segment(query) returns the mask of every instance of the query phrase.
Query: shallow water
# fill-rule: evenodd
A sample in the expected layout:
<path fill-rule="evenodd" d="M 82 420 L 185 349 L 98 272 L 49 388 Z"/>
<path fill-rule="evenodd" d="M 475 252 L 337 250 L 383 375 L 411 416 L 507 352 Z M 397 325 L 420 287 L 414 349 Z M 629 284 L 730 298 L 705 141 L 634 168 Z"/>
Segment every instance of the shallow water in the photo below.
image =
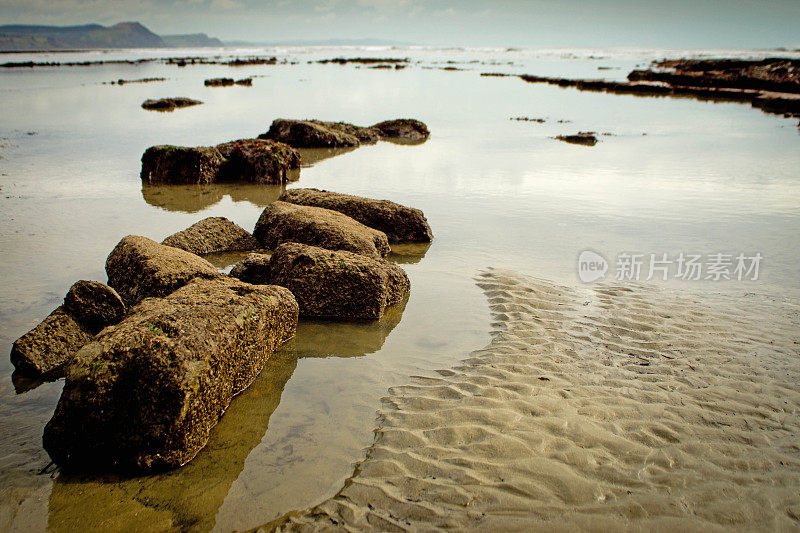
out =
<path fill-rule="evenodd" d="M 377 324 L 304 323 L 253 386 L 234 401 L 206 448 L 186 467 L 164 475 L 128 480 L 66 478 L 54 473 L 41 446 L 41 432 L 58 399 L 63 382 L 45 384 L 16 395 L 7 356 L 0 359 L 0 528 L 71 529 L 78 519 L 95 527 L 233 529 L 253 527 L 290 510 L 310 506 L 337 492 L 370 442 L 381 397 L 410 376 L 449 367 L 488 341 L 490 312 L 473 276 L 487 266 L 513 269 L 571 285 L 578 284 L 575 261 L 582 250 L 593 249 L 612 259 L 620 251 L 643 253 L 760 253 L 765 257 L 758 282 L 668 282 L 675 289 L 741 294 L 755 292 L 797 299 L 800 256 L 795 237 L 800 233 L 800 156 L 797 120 L 767 115 L 745 105 L 591 93 L 477 75 L 486 71 L 622 79 L 632 67 L 666 55 L 686 55 L 685 51 L 599 50 L 506 50 L 351 49 L 275 49 L 235 53 L 276 55 L 298 64 L 252 66 L 139 64 L 3 70 L 0 74 L 0 251 L 0 351 L 7 354 L 13 341 L 53 310 L 75 279 L 105 280 L 104 258 L 121 237 L 134 232 L 158 240 L 207 216 L 226 216 L 248 230 L 283 188 L 228 185 L 142 188 L 138 173 L 142 151 L 152 144 L 212 144 L 263 133 L 275 117 L 316 118 L 367 124 L 404 115 L 425 120 L 433 134 L 428 142 L 413 147 L 383 143 L 343 152 L 306 151 L 299 179 L 287 187 L 314 187 L 393 200 L 424 209 L 436 237 L 430 248 L 399 247 L 391 257 L 406 269 L 413 285 L 409 300 Z M 197 55 L 197 49 L 79 54 L 6 55 L 2 61 L 35 61 Z M 412 57 L 411 66 L 399 71 L 306 63 L 313 59 L 346 56 Z M 147 112 L 138 107 L 146 98 L 186 95 L 205 104 L 168 113 Z M 557 142 L 552 136 L 586 130 L 613 133 L 591 148 Z M 252 87 L 206 88 L 202 82 L 212 76 L 256 77 Z M 166 82 L 110 86 L 103 81 L 161 76 Z M 547 118 L 544 124 L 508 120 L 520 116 Z M 441 71 L 449 59 L 466 71 Z M 223 270 L 236 259 L 221 257 L 214 263 Z"/>

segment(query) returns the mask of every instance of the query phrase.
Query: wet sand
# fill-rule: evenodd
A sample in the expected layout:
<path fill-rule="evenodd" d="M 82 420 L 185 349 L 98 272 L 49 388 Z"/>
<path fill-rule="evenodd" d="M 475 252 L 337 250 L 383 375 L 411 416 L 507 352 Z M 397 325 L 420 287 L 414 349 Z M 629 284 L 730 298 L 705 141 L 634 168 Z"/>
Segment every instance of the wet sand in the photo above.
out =
<path fill-rule="evenodd" d="M 428 530 L 434 528 L 497 530 L 757 530 L 791 530 L 800 526 L 800 362 L 798 355 L 799 309 L 796 301 L 768 299 L 749 294 L 738 298 L 709 295 L 696 300 L 691 294 L 644 286 L 606 284 L 569 288 L 505 271 L 489 270 L 477 279 L 492 308 L 494 332 L 490 346 L 475 352 L 459 366 L 391 390 L 384 402 L 376 437 L 365 459 L 336 496 L 309 510 L 289 514 L 264 529 Z"/>

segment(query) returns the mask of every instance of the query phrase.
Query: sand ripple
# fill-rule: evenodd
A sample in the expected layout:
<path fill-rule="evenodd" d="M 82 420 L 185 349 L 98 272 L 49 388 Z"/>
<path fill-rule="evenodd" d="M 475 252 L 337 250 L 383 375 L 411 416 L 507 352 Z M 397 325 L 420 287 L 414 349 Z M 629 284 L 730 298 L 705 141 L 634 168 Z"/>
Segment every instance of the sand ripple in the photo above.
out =
<path fill-rule="evenodd" d="M 284 529 L 427 530 L 436 528 L 526 530 L 731 530 L 793 530 L 800 527 L 800 367 L 800 317 L 796 304 L 751 296 L 734 299 L 708 296 L 701 299 L 650 287 L 603 285 L 570 289 L 505 271 L 489 270 L 477 279 L 492 308 L 495 331 L 490 346 L 475 352 L 459 366 L 389 391 L 373 446 L 339 494 L 304 513 L 293 513 L 268 526 Z"/>

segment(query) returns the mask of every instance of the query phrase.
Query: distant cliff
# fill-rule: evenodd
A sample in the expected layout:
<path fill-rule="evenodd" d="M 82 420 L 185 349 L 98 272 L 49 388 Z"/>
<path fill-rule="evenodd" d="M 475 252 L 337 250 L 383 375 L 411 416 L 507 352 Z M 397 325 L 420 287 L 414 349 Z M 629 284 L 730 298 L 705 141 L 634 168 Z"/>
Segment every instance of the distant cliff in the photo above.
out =
<path fill-rule="evenodd" d="M 140 48 L 222 46 L 221 41 L 203 34 L 159 36 L 137 22 L 123 22 L 109 27 L 93 24 L 77 26 L 54 26 L 12 25 L 0 26 L 0 51 L 82 50 L 87 49 Z"/>
<path fill-rule="evenodd" d="M 197 33 L 195 34 L 173 35 L 162 35 L 161 37 L 167 47 L 221 47 L 225 44 L 217 38 L 211 37 L 204 33 Z"/>

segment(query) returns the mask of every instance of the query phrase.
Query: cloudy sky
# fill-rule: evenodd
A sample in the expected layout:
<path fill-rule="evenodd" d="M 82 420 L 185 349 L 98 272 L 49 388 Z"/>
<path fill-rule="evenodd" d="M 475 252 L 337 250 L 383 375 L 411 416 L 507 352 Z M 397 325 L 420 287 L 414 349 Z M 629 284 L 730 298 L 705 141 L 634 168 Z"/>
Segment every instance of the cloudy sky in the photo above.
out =
<path fill-rule="evenodd" d="M 111 24 L 135 19 L 160 34 L 204 32 L 228 40 L 272 41 L 338 38 L 377 38 L 425 44 L 464 46 L 606 46 L 800 48 L 800 0 L 388 0 L 0 0 L 0 24 L 81 24 L 89 22 Z"/>

